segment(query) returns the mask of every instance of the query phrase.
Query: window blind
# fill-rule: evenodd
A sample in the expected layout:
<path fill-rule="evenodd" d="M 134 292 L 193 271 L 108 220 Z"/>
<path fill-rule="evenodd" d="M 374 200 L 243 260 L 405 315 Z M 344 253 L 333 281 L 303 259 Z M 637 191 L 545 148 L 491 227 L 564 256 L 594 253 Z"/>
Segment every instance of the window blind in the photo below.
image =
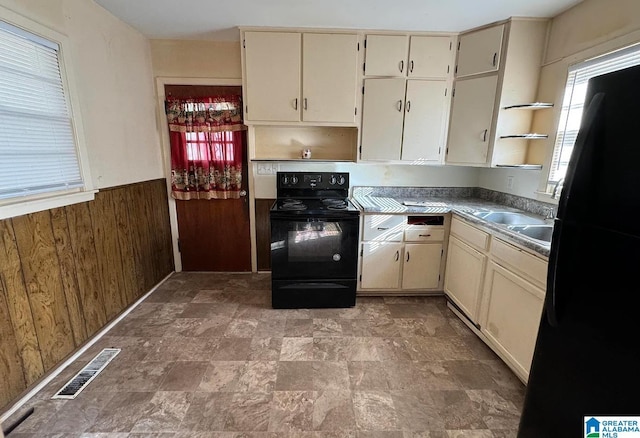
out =
<path fill-rule="evenodd" d="M 589 79 L 593 77 L 634 66 L 640 64 L 640 45 L 635 45 L 594 58 L 572 66 L 569 70 L 563 101 L 558 130 L 555 143 L 548 184 L 553 185 L 564 177 L 580 126 Z"/>
<path fill-rule="evenodd" d="M 43 193 L 64 191 L 83 187 L 72 124 L 59 64 L 59 48 L 57 44 L 0 21 L 0 201 Z"/>

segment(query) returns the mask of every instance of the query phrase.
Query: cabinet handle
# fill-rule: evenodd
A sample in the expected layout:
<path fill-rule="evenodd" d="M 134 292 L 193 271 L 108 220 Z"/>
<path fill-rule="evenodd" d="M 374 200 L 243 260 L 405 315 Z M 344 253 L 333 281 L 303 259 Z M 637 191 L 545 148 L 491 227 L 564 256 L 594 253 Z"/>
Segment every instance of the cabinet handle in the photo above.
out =
<path fill-rule="evenodd" d="M 380 231 L 388 230 L 390 228 L 388 227 L 378 227 L 377 230 Z"/>
<path fill-rule="evenodd" d="M 303 106 L 304 110 L 307 110 L 307 98 L 305 97 L 303 101 Z"/>
<path fill-rule="evenodd" d="M 409 112 L 410 110 L 410 101 L 407 101 L 406 106 L 406 112 Z"/>
<path fill-rule="evenodd" d="M 412 59 L 410 62 L 410 72 L 413 72 L 414 68 L 414 62 Z"/>
<path fill-rule="evenodd" d="M 410 258 L 410 254 L 411 253 L 407 252 L 407 257 L 406 262 L 409 262 Z"/>
<path fill-rule="evenodd" d="M 399 63 L 399 71 L 402 73 L 404 69 L 404 62 L 402 59 Z"/>
<path fill-rule="evenodd" d="M 402 112 L 402 102 L 403 102 L 402 100 L 398 100 L 397 104 L 397 108 L 399 112 Z"/>
<path fill-rule="evenodd" d="M 497 58 L 497 52 L 494 52 L 492 63 L 493 68 L 494 67 L 496 66 Z"/>
<path fill-rule="evenodd" d="M 297 110 L 298 110 L 298 98 L 295 98 L 294 101 L 294 109 Z"/>
<path fill-rule="evenodd" d="M 419 234 L 419 237 L 431 237 L 431 234 Z"/>
<path fill-rule="evenodd" d="M 396 263 L 399 259 L 399 250 L 396 251 L 395 259 Z"/>
<path fill-rule="evenodd" d="M 488 129 L 486 129 L 483 131 L 482 142 L 486 142 L 487 137 Z"/>

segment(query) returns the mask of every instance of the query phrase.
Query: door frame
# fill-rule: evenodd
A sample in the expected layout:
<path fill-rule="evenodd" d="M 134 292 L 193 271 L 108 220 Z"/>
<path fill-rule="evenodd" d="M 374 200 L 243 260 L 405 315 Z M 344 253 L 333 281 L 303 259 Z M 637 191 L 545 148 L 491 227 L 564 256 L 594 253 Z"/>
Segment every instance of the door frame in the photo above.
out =
<path fill-rule="evenodd" d="M 176 204 L 175 200 L 171 195 L 171 163 L 170 144 L 166 116 L 163 110 L 165 105 L 165 85 L 224 86 L 243 86 L 242 79 L 191 78 L 187 77 L 156 77 L 156 86 L 158 127 L 161 143 L 161 147 L 167 187 L 168 201 L 173 255 L 176 273 L 182 271 L 182 265 L 178 242 L 179 236 Z M 249 148 L 247 144 L 247 167 L 248 171 L 244 178 L 246 178 L 248 190 L 250 238 L 251 256 L 251 272 L 257 272 L 257 261 L 255 219 L 255 206 L 254 187 L 249 156 Z"/>

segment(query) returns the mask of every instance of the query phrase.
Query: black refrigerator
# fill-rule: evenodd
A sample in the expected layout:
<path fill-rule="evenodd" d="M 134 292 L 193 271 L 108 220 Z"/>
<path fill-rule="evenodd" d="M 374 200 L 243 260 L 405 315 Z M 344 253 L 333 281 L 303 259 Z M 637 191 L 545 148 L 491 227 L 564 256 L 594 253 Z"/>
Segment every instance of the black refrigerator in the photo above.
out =
<path fill-rule="evenodd" d="M 636 304 L 640 298 L 640 66 L 592 78 L 589 82 L 581 126 L 571 158 L 559 202 L 550 253 L 546 296 L 517 438 L 562 438 L 585 437 L 585 421 L 594 416 L 640 416 L 640 307 Z"/>

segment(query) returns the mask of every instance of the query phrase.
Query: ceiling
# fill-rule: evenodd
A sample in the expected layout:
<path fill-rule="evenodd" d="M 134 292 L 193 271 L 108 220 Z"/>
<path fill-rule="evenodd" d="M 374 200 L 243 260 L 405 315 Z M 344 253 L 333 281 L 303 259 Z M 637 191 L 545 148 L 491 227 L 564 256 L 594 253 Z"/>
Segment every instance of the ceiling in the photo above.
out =
<path fill-rule="evenodd" d="M 542 17 L 552 17 L 576 4 L 582 0 L 347 0 L 94 0 L 100 5 L 151 39 L 236 40 L 240 37 L 236 26 L 262 26 L 340 28 L 418 31 L 444 31 L 457 32 L 513 16 Z"/>

